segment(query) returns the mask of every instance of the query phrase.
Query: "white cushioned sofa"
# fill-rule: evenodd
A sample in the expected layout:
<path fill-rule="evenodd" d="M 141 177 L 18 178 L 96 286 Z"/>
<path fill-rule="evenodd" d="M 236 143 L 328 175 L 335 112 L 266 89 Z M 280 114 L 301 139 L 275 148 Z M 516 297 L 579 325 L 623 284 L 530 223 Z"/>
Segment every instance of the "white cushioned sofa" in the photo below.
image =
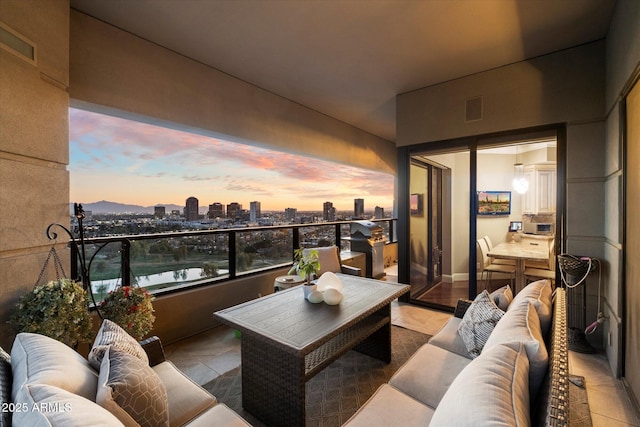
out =
<path fill-rule="evenodd" d="M 166 361 L 159 340 L 155 337 L 143 343 L 150 352 L 125 333 L 126 337 L 119 335 L 117 324 L 106 330 L 105 320 L 87 360 L 69 347 L 46 336 L 23 332 L 16 336 L 10 357 L 0 349 L 2 364 L 0 383 L 2 390 L 3 417 L 0 421 L 0 425 L 27 426 L 186 426 L 221 426 L 244 427 L 249 425 L 238 415 L 178 370 L 170 361 Z"/>
<path fill-rule="evenodd" d="M 351 427 L 431 425 L 429 426 L 491 426 L 568 425 L 566 326 L 566 311 L 564 289 L 557 289 L 554 296 L 548 279 L 528 284 L 511 302 L 510 288 L 506 287 L 490 295 L 485 291 L 472 302 L 460 301 L 455 314 L 431 340 L 417 351 L 393 376 L 388 383 L 382 385 L 345 425 Z"/>

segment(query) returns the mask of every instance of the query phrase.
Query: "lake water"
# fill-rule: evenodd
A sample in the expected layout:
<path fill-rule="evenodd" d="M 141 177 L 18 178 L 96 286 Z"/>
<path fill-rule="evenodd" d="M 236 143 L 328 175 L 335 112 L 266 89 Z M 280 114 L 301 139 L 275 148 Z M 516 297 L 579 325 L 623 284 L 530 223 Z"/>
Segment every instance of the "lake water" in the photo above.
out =
<path fill-rule="evenodd" d="M 190 268 L 180 270 L 163 272 L 145 276 L 137 276 L 138 284 L 141 287 L 145 287 L 164 284 L 180 284 L 204 279 L 201 275 L 202 268 Z M 106 292 L 113 290 L 122 284 L 121 278 L 116 279 L 96 280 L 91 281 L 93 293 L 97 293 L 100 289 L 101 292 L 103 286 L 106 286 Z M 217 274 L 220 276 L 228 275 L 229 270 L 219 269 Z"/>

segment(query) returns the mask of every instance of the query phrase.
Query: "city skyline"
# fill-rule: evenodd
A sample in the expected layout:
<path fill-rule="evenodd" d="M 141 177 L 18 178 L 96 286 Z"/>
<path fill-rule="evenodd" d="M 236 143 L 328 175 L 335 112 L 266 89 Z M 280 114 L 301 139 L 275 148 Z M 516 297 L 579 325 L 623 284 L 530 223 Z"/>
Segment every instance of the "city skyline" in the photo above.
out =
<path fill-rule="evenodd" d="M 70 201 L 82 203 L 92 203 L 102 200 L 147 206 L 168 204 L 183 205 L 188 197 L 196 197 L 203 204 L 236 202 L 248 206 L 251 201 L 261 201 L 263 210 L 269 211 L 293 208 L 300 210 L 321 210 L 324 202 L 331 201 L 338 210 L 352 210 L 354 198 L 364 198 L 366 211 L 378 206 L 390 209 L 393 204 L 394 177 L 388 174 L 222 140 L 206 136 L 71 108 L 70 113 Z"/>

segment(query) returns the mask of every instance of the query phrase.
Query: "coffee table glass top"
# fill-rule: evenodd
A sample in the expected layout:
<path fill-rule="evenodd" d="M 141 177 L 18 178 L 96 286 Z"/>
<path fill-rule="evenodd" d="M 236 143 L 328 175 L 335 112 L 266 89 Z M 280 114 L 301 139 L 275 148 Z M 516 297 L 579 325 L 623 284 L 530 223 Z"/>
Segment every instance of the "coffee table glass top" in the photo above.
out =
<path fill-rule="evenodd" d="M 221 322 L 240 330 L 244 334 L 254 335 L 263 339 L 268 339 L 296 352 L 305 353 L 313 346 L 317 346 L 318 342 L 327 337 L 327 331 L 336 334 L 383 307 L 410 290 L 410 286 L 347 275 L 337 274 L 342 281 L 344 298 L 340 304 L 332 306 L 322 303 L 314 304 L 304 299 L 303 285 L 288 289 L 217 312 L 214 316 Z"/>

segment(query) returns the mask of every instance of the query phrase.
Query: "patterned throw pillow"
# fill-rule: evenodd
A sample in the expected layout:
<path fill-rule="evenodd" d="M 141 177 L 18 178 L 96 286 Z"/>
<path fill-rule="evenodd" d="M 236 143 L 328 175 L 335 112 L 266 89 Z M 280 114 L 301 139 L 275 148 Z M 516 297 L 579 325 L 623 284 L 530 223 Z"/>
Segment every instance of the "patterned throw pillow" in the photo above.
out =
<path fill-rule="evenodd" d="M 481 294 L 479 294 L 467 310 L 458 328 L 458 333 L 462 338 L 467 349 L 473 359 L 479 356 L 486 342 L 498 321 L 502 318 L 505 312 L 499 309 L 485 289 Z"/>
<path fill-rule="evenodd" d="M 100 329 L 94 341 L 93 346 L 88 356 L 88 361 L 96 370 L 100 369 L 101 363 L 106 349 L 110 346 L 130 354 L 137 357 L 147 365 L 149 364 L 148 356 L 140 344 L 121 327 L 108 319 L 104 319 Z"/>
<path fill-rule="evenodd" d="M 506 285 L 496 290 L 490 294 L 491 297 L 495 303 L 501 310 L 506 311 L 510 304 L 513 299 L 513 294 L 511 289 L 509 285 Z"/>
<path fill-rule="evenodd" d="M 96 402 L 114 415 L 126 426 L 169 426 L 168 398 L 166 389 L 159 377 L 147 364 L 143 363 L 140 359 L 125 352 L 109 347 L 105 353 L 101 365 Z"/>

